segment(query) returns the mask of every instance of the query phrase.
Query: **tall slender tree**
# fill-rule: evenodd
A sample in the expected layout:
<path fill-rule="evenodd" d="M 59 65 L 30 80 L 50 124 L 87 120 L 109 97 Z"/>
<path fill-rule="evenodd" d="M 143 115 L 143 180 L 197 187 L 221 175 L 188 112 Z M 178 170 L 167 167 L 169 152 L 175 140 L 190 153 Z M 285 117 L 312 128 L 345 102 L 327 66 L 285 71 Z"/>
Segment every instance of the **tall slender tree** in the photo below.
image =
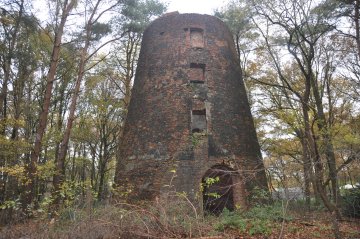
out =
<path fill-rule="evenodd" d="M 59 59 L 64 29 L 67 19 L 70 13 L 73 9 L 77 1 L 75 0 L 64 0 L 63 2 L 57 1 L 57 5 L 56 8 L 62 10 L 59 13 L 60 22 L 56 23 L 54 35 L 54 39 L 52 51 L 50 58 L 50 64 L 48 72 L 46 78 L 46 86 L 44 95 L 44 99 L 42 105 L 42 111 L 40 115 L 39 121 L 39 125 L 36 131 L 35 138 L 34 147 L 31 153 L 30 160 L 27 165 L 26 169 L 28 181 L 24 194 L 23 201 L 23 208 L 26 209 L 32 202 L 34 198 L 34 189 L 36 174 L 36 165 L 38 161 L 42 146 L 42 142 L 45 131 L 47 124 L 52 93 L 53 86 L 54 82 Z"/>

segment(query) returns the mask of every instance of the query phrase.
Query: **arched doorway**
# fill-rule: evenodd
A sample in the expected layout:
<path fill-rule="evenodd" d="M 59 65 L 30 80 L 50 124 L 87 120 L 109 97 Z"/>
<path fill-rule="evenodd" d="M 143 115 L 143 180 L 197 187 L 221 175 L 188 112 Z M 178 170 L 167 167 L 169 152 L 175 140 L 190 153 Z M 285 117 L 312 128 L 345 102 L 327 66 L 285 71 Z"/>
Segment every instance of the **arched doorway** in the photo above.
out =
<path fill-rule="evenodd" d="M 205 213 L 209 213 L 213 214 L 218 215 L 226 208 L 231 211 L 234 210 L 233 189 L 233 183 L 232 176 L 234 173 L 234 171 L 228 167 L 224 165 L 218 165 L 213 167 L 207 171 L 202 179 L 203 193 L 203 206 Z"/>

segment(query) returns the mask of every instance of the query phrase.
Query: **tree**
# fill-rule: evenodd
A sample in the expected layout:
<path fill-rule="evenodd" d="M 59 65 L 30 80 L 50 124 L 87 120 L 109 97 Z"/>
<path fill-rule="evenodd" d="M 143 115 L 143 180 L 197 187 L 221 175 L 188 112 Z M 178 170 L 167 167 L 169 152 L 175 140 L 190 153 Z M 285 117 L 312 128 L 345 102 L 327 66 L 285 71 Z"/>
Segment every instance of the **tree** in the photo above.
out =
<path fill-rule="evenodd" d="M 303 1 L 299 2 L 291 1 L 289 5 L 282 2 L 261 2 L 252 1 L 253 5 L 259 15 L 265 19 L 269 24 L 269 26 L 274 26 L 273 31 L 280 33 L 275 39 L 275 44 L 284 44 L 288 52 L 293 59 L 300 71 L 304 82 L 305 90 L 302 96 L 294 90 L 294 86 L 284 76 L 278 56 L 272 51 L 272 45 L 274 44 L 269 42 L 270 38 L 262 30 L 262 34 L 265 39 L 267 48 L 275 65 L 277 72 L 285 87 L 296 94 L 302 104 L 304 124 L 304 133 L 305 135 L 303 145 L 305 158 L 309 158 L 305 164 L 308 164 L 307 168 L 310 168 L 310 159 L 314 159 L 316 175 L 315 179 L 316 187 L 324 203 L 331 212 L 336 212 L 338 217 L 341 217 L 338 209 L 328 199 L 324 191 L 322 178 L 323 172 L 321 160 L 314 134 L 311 130 L 309 118 L 309 106 L 310 94 L 312 94 L 316 108 L 313 109 L 317 117 L 316 123 L 322 137 L 322 142 L 324 146 L 324 154 L 327 160 L 329 173 L 332 184 L 332 191 L 335 198 L 338 198 L 338 192 L 335 156 L 327 119 L 324 112 L 324 107 L 322 101 L 321 90 L 318 79 L 313 67 L 315 59 L 315 55 L 320 39 L 326 34 L 334 28 L 327 20 L 329 12 L 320 11 L 313 5 L 311 1 Z"/>
<path fill-rule="evenodd" d="M 85 12 L 89 12 L 89 19 L 85 20 L 84 32 L 80 35 L 83 45 L 80 50 L 80 56 L 77 77 L 73 93 L 71 99 L 71 103 L 69 109 L 69 114 L 67 124 L 65 130 L 56 159 L 56 170 L 53 181 L 55 197 L 54 204 L 59 206 L 61 195 L 60 197 L 61 186 L 65 177 L 65 160 L 71 133 L 73 123 L 75 118 L 75 114 L 80 87 L 86 70 L 86 64 L 91 57 L 95 55 L 98 50 L 106 44 L 102 44 L 100 47 L 96 48 L 94 52 L 89 54 L 89 50 L 92 44 L 108 33 L 110 29 L 106 24 L 99 23 L 100 17 L 105 13 L 115 7 L 119 3 L 115 2 L 105 9 L 99 9 L 100 7 L 101 0 L 97 0 L 95 3 L 88 1 L 85 2 Z"/>
<path fill-rule="evenodd" d="M 40 115 L 39 121 L 39 125 L 36 132 L 35 137 L 34 147 L 30 157 L 30 161 L 26 167 L 26 171 L 28 179 L 29 180 L 26 187 L 23 200 L 23 208 L 26 209 L 28 205 L 32 203 L 34 196 L 34 183 L 36 175 L 36 166 L 41 150 L 42 144 L 42 140 L 46 129 L 50 106 L 53 86 L 55 78 L 56 71 L 58 64 L 62 41 L 62 37 L 64 32 L 64 28 L 68 17 L 71 11 L 75 7 L 76 0 L 64 0 L 64 3 L 57 2 L 56 8 L 59 9 L 61 8 L 60 22 L 55 26 L 53 47 L 50 59 L 51 59 L 49 68 L 46 79 L 46 87 L 44 95 L 44 100 L 42 106 L 42 111 Z"/>
<path fill-rule="evenodd" d="M 0 165 L 2 170 L 0 180 L 0 204 L 8 202 L 14 202 L 18 200 L 21 185 L 26 181 L 23 175 L 23 161 L 28 155 L 29 146 L 28 141 L 31 136 L 27 126 L 32 122 L 27 120 L 30 115 L 29 111 L 26 111 L 26 107 L 32 108 L 32 105 L 26 99 L 31 96 L 27 92 L 34 80 L 34 72 L 38 69 L 39 58 L 36 53 L 40 48 L 37 41 L 35 40 L 38 36 L 38 29 L 37 20 L 31 13 L 31 5 L 29 1 L 6 1 L 5 7 L 1 9 L 0 20 L 1 24 L 0 37 L 0 46 L 1 50 L 0 59 L 0 76 L 2 76 L 0 97 L 1 101 L 0 106 Z M 7 221 L 13 214 L 10 207 L 9 210 L 2 210 L 0 221 Z"/>
<path fill-rule="evenodd" d="M 87 115 L 91 122 L 93 136 L 90 138 L 93 140 L 87 140 L 93 160 L 93 166 L 95 169 L 95 161 L 97 166 L 97 184 L 92 183 L 93 187 L 97 192 L 98 201 L 104 199 L 106 195 L 105 190 L 109 180 L 105 181 L 107 173 L 112 168 L 108 168 L 111 160 L 115 161 L 114 159 L 117 147 L 117 144 L 122 125 L 126 107 L 124 104 L 122 93 L 112 78 L 109 77 L 109 72 L 112 69 L 108 66 L 99 66 L 94 75 L 88 77 L 86 85 L 86 94 L 84 95 L 85 101 L 88 106 L 88 111 L 83 113 Z"/>
<path fill-rule="evenodd" d="M 2 13 L 1 20 L 4 38 L 2 44 L 1 44 L 5 54 L 2 54 L 2 61 L 3 79 L 1 91 L 0 96 L 0 123 L 1 134 L 5 135 L 6 126 L 7 110 L 7 102 L 8 86 L 11 76 L 11 70 L 12 62 L 14 58 L 15 48 L 18 41 L 18 37 L 20 30 L 22 21 L 24 20 L 25 10 L 25 0 L 10 2 L 8 3 L 11 9 L 9 11 L 4 8 L 1 9 Z"/>
<path fill-rule="evenodd" d="M 226 5 L 223 9 L 219 9 L 215 11 L 214 15 L 218 17 L 224 21 L 230 30 L 233 34 L 234 38 L 240 66 L 242 71 L 243 79 L 247 79 L 247 73 L 246 69 L 248 65 L 248 61 L 252 54 L 256 49 L 256 45 L 255 40 L 259 35 L 256 31 L 256 26 L 252 22 L 252 17 L 255 15 L 250 6 L 240 1 L 234 0 Z"/>

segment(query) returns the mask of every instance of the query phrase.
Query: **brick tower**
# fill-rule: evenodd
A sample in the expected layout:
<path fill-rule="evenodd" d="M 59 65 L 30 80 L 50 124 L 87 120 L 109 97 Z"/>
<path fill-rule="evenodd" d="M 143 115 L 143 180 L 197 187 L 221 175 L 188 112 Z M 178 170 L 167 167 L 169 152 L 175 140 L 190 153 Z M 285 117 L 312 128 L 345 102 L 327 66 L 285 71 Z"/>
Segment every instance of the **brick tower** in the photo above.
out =
<path fill-rule="evenodd" d="M 232 36 L 225 24 L 216 17 L 196 14 L 180 14 L 176 12 L 165 15 L 154 21 L 146 30 L 144 34 L 132 95 L 119 152 L 119 161 L 117 165 L 115 183 L 124 190 L 128 190 L 131 199 L 153 199 L 167 191 L 169 187 L 164 186 L 172 182 L 172 188 L 178 192 L 186 192 L 190 199 L 201 194 L 204 209 L 215 212 L 220 211 L 225 207 L 232 209 L 238 204 L 245 206 L 254 187 L 266 189 L 267 185 L 264 168 L 246 93 L 239 66 Z M 211 198 L 209 191 L 217 193 L 221 198 Z M 216 182 L 212 184 L 206 183 L 208 178 L 217 178 Z"/>

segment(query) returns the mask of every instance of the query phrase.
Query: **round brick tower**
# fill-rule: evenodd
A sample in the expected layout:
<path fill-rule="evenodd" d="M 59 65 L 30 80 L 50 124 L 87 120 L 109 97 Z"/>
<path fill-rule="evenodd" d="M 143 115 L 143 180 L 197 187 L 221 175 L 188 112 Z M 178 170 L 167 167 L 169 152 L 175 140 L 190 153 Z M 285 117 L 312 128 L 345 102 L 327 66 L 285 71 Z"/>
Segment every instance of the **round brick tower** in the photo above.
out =
<path fill-rule="evenodd" d="M 129 108 L 119 152 L 119 161 L 117 165 L 115 181 L 121 190 L 127 190 L 131 199 L 152 199 L 163 194 L 170 188 L 179 192 L 186 192 L 191 199 L 200 194 L 206 210 L 213 210 L 214 202 L 221 210 L 225 207 L 232 209 L 236 204 L 246 205 L 248 197 L 255 186 L 267 190 L 267 185 L 264 168 L 252 118 L 232 36 L 225 24 L 217 18 L 209 15 L 169 13 L 155 20 L 146 30 L 144 34 Z M 209 203 L 210 192 L 217 192 L 221 198 Z M 217 178 L 216 182 L 212 184 L 207 183 L 207 178 Z M 172 187 L 164 187 L 171 182 Z M 201 183 L 207 187 L 200 187 Z"/>

